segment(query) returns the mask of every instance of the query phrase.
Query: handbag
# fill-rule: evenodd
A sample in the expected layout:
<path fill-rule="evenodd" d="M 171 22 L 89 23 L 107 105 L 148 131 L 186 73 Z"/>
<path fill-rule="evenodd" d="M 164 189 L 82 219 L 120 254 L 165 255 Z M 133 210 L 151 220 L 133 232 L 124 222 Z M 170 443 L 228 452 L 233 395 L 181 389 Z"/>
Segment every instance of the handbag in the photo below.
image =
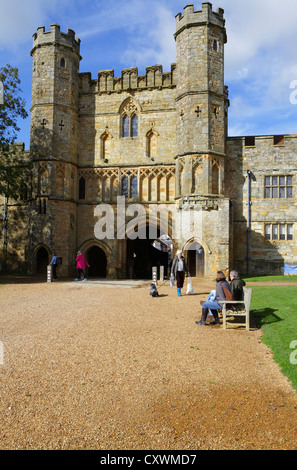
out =
<path fill-rule="evenodd" d="M 233 297 L 232 293 L 221 283 L 220 283 L 223 289 L 226 301 L 227 300 L 232 301 L 234 300 Z"/>
<path fill-rule="evenodd" d="M 193 294 L 194 292 L 191 280 L 191 279 L 190 275 L 188 278 L 187 289 L 186 294 Z"/>
<path fill-rule="evenodd" d="M 175 285 L 174 276 L 172 276 L 174 275 L 170 276 L 170 287 L 174 287 Z"/>

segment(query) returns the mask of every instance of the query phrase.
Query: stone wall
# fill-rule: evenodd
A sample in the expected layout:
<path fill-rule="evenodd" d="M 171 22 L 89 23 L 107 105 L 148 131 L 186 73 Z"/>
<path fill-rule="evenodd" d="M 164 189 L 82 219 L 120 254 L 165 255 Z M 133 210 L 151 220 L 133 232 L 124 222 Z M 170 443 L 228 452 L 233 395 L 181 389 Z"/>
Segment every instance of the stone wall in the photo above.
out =
<path fill-rule="evenodd" d="M 283 272 L 284 263 L 297 265 L 296 230 L 296 207 L 297 209 L 295 182 L 297 172 L 296 157 L 297 136 L 284 136 L 283 140 L 274 136 L 260 136 L 254 138 L 254 143 L 251 139 L 239 138 L 229 138 L 227 142 L 228 162 L 226 180 L 228 184 L 225 191 L 232 201 L 233 213 L 234 247 L 234 266 L 246 273 L 247 261 L 247 233 L 248 207 L 247 203 L 248 191 L 248 184 L 247 171 L 251 171 L 250 193 L 251 197 L 250 214 L 251 225 L 250 242 L 250 267 L 251 273 Z M 272 177 L 293 176 L 292 198 L 265 198 L 265 177 Z M 267 240 L 265 236 L 265 225 L 293 225 L 292 240 Z"/>

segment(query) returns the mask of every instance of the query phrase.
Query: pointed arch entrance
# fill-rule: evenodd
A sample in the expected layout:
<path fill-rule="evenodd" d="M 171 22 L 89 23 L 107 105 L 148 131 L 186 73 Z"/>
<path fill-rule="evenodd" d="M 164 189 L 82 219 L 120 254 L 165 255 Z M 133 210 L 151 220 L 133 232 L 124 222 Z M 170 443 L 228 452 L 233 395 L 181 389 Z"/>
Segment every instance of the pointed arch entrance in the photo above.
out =
<path fill-rule="evenodd" d="M 196 241 L 190 241 L 186 249 L 187 253 L 187 258 L 188 268 L 190 272 L 192 277 L 196 277 L 203 278 L 205 274 L 205 253 L 204 249 L 200 243 Z"/>
<path fill-rule="evenodd" d="M 102 248 L 99 247 L 95 245 L 93 245 L 87 250 L 86 254 L 86 258 L 89 264 L 90 264 L 90 268 L 88 270 L 88 275 L 91 279 L 93 277 L 100 278 L 106 278 L 107 276 L 107 258 L 105 253 Z"/>
<path fill-rule="evenodd" d="M 36 274 L 45 274 L 47 271 L 47 267 L 49 263 L 49 252 L 43 245 L 36 250 L 36 270 L 35 268 Z"/>
<path fill-rule="evenodd" d="M 111 252 L 110 248 L 106 244 L 99 241 L 95 239 L 92 239 L 85 242 L 77 248 L 85 255 L 87 260 L 90 265 L 90 268 L 87 268 L 87 274 L 88 278 L 105 278 L 109 277 L 109 268 L 111 264 Z"/>
<path fill-rule="evenodd" d="M 170 248 L 170 243 L 168 246 L 164 243 L 160 242 L 160 237 L 165 236 L 169 238 L 167 234 L 162 233 L 160 229 L 156 227 L 155 233 L 156 237 L 152 238 L 149 228 L 149 225 L 146 225 L 146 238 L 144 239 L 137 238 L 135 239 L 127 238 L 127 278 L 142 279 L 152 279 L 152 267 L 158 267 L 158 279 L 160 272 L 160 267 L 164 266 L 164 276 L 167 277 L 169 268 L 172 261 L 172 252 Z"/>

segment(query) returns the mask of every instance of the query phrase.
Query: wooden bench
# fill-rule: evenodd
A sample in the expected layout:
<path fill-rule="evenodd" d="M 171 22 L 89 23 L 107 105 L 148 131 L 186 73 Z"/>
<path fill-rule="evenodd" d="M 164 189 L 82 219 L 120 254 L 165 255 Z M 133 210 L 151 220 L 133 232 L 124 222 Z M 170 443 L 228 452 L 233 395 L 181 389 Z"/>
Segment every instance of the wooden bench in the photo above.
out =
<path fill-rule="evenodd" d="M 223 316 L 223 329 L 226 330 L 227 328 L 227 317 L 238 317 L 245 318 L 245 323 L 232 323 L 233 326 L 245 326 L 248 332 L 250 328 L 250 305 L 251 301 L 252 289 L 244 287 L 243 289 L 244 293 L 244 301 L 220 301 L 220 304 L 223 304 L 222 312 Z M 236 311 L 228 311 L 227 305 L 243 305 L 244 309 Z"/>

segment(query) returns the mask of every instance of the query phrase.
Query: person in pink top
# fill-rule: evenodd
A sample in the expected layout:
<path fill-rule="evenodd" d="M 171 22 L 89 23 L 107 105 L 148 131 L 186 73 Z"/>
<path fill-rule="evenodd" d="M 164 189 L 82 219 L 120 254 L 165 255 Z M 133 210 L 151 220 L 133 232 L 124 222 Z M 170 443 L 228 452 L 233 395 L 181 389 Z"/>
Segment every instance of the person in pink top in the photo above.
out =
<path fill-rule="evenodd" d="M 79 281 L 79 279 L 83 279 L 83 281 L 86 281 L 87 279 L 84 274 L 84 271 L 86 266 L 90 267 L 84 255 L 83 255 L 80 250 L 77 255 L 76 260 L 77 277 L 75 280 L 75 281 Z"/>

